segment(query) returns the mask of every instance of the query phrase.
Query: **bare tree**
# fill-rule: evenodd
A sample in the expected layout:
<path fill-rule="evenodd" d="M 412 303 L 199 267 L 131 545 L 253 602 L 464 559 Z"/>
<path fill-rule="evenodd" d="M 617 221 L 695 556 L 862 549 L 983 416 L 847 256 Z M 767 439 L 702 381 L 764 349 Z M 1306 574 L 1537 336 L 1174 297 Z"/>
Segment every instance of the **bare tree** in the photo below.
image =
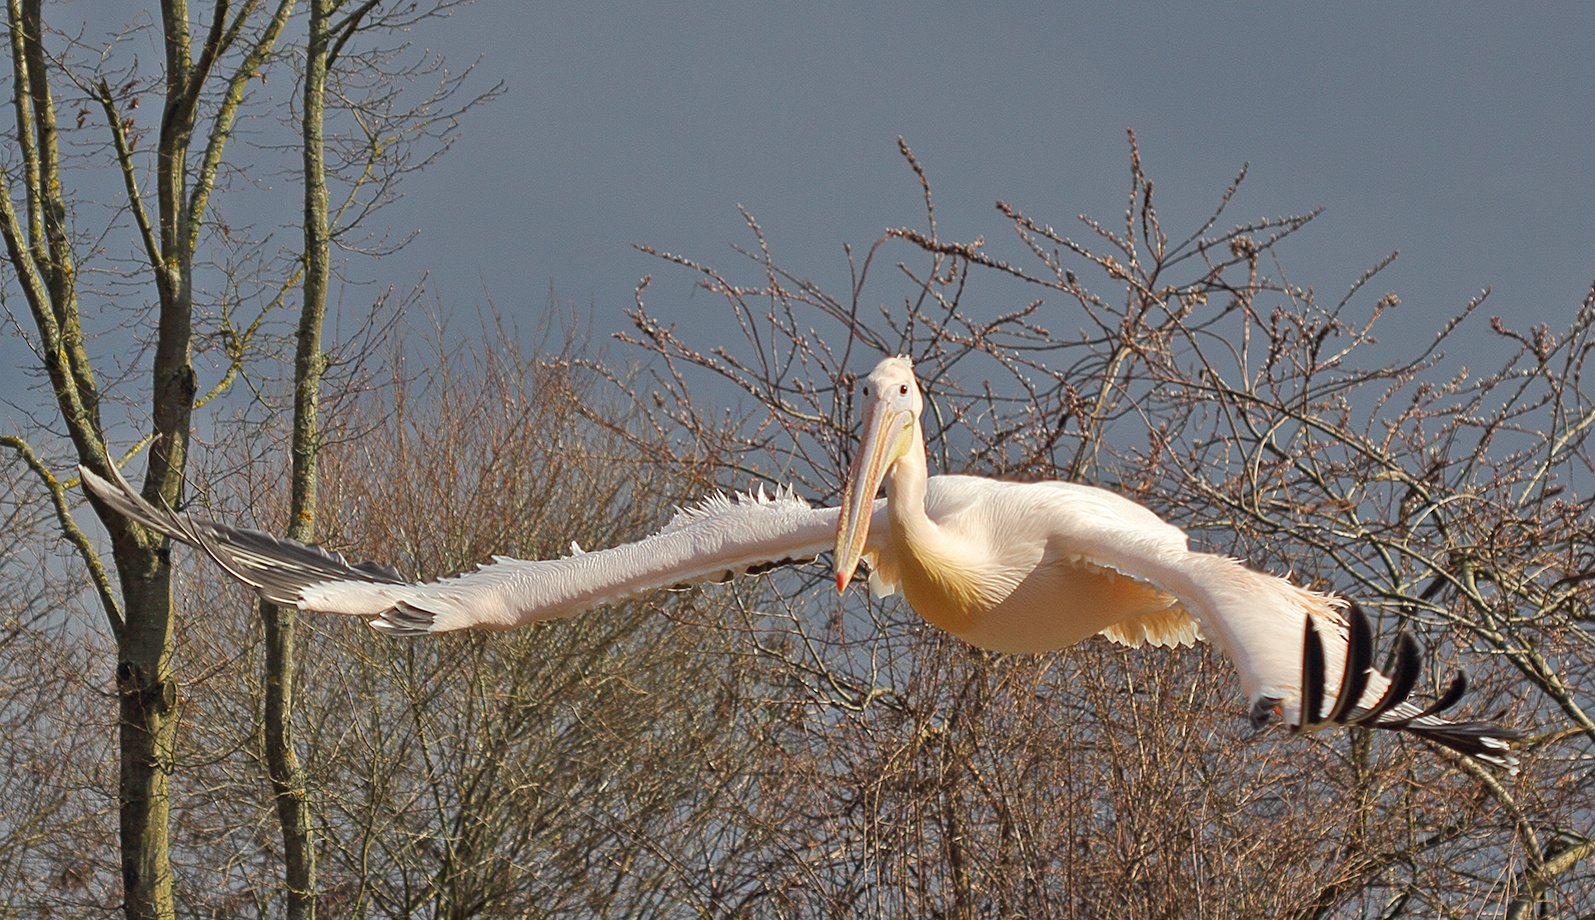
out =
<path fill-rule="evenodd" d="M 722 665 L 738 632 L 698 624 L 696 592 L 544 629 L 419 643 L 384 640 L 357 623 L 312 618 L 301 654 L 308 662 L 297 693 L 310 797 L 321 805 L 318 904 L 331 913 L 389 916 L 673 916 L 714 898 L 696 885 L 702 865 L 734 866 L 737 850 L 720 844 L 720 809 L 734 800 L 766 733 L 746 730 L 765 716 L 756 692 Z M 522 360 L 511 343 L 489 341 L 473 353 L 440 346 L 418 357 L 431 372 L 420 382 L 404 372 L 415 346 L 397 346 L 393 381 L 342 404 L 325 425 L 320 522 L 329 546 L 359 537 L 362 551 L 382 552 L 420 574 L 453 571 L 501 552 L 547 555 L 652 530 L 668 507 L 706 489 L 706 473 L 661 468 L 643 458 L 610 430 L 588 426 L 582 411 L 607 413 L 584 372 Z M 209 667 L 206 683 L 191 690 L 196 787 L 195 812 L 261 845 L 258 806 L 230 791 L 248 785 L 246 714 L 271 688 L 247 666 L 227 663 L 249 640 L 238 625 L 195 615 L 184 646 Z M 270 521 L 284 500 L 272 467 L 239 442 L 214 459 L 227 476 L 206 493 L 214 502 L 238 501 Z M 195 905 L 210 912 L 272 896 L 251 885 L 217 884 L 215 900 Z M 196 607 L 229 605 L 204 599 L 238 590 L 201 568 L 208 587 L 190 594 Z M 612 424 L 640 434 L 643 422 L 606 414 Z M 201 840 L 195 850 L 221 863 L 227 856 Z M 237 873 L 258 881 L 258 866 L 234 861 Z"/>
<path fill-rule="evenodd" d="M 128 916 L 171 916 L 175 908 L 169 824 L 181 682 L 174 668 L 173 584 L 167 543 L 111 513 L 102 517 L 111 535 L 118 591 L 92 543 L 72 520 L 65 484 L 51 472 L 75 462 L 103 471 L 150 447 L 144 492 L 152 500 L 180 503 L 195 409 L 256 373 L 251 363 L 263 343 L 277 334 L 268 320 L 296 285 L 303 284 L 295 376 L 291 532 L 307 540 L 312 534 L 319 383 L 334 359 L 320 340 L 340 245 L 378 254 L 403 242 L 356 236 L 360 221 L 392 197 L 395 183 L 445 149 L 461 112 L 476 100 L 455 101 L 463 76 L 442 74 L 432 56 L 410 52 L 393 34 L 458 4 L 313 3 L 302 84 L 301 175 L 307 177 L 302 247 L 271 256 L 268 242 L 227 225 L 218 193 L 227 190 L 229 148 L 245 111 L 284 112 L 265 90 L 295 3 L 216 3 L 202 29 L 186 3 L 164 3 L 157 18 L 94 45 L 80 33 L 51 32 L 39 2 L 17 0 L 8 6 L 15 125 L 8 138 L 19 167 L 7 172 L 0 219 L 15 283 L 31 311 L 30 341 L 50 388 L 54 419 L 4 441 L 50 492 L 57 524 L 81 557 L 116 642 L 123 900 Z M 290 730 L 293 686 L 293 619 L 265 609 L 270 692 L 264 700 L 264 752 L 280 811 L 291 916 L 310 916 L 315 901 L 313 823 Z M 126 454 L 112 455 L 106 433 L 126 424 L 100 387 L 107 365 L 114 383 L 132 371 L 132 347 L 101 355 L 90 339 L 121 321 L 147 350 L 152 383 L 147 421 L 129 413 L 141 436 Z M 163 50 L 161 73 L 152 80 L 128 48 L 150 39 Z M 330 79 L 341 121 L 332 135 L 337 155 L 327 163 L 326 105 Z M 147 313 L 122 321 L 100 306 L 137 298 L 153 304 Z M 195 351 L 217 359 L 219 377 L 201 393 Z M 93 224 L 106 176 L 117 186 L 104 225 Z M 59 431 L 71 444 L 72 461 L 63 461 L 54 437 Z M 251 383 L 255 396 L 270 394 L 269 372 Z M 259 300 L 253 319 L 239 316 L 250 298 Z M 431 93 L 413 78 L 438 75 Z M 139 126 L 152 107 L 156 132 Z"/>
<path fill-rule="evenodd" d="M 101 395 L 79 299 L 80 268 L 95 232 L 80 226 L 60 145 L 56 94 L 62 81 L 96 103 L 105 122 L 110 168 L 120 173 L 154 313 L 150 438 L 153 442 L 144 492 L 151 500 L 178 502 L 198 385 L 192 365 L 195 254 L 230 134 L 250 80 L 267 64 L 293 3 L 247 4 L 235 12 L 220 3 L 202 40 L 194 41 L 186 3 L 164 4 L 160 32 L 164 56 L 157 135 L 150 150 L 130 111 L 150 88 L 142 74 L 101 69 L 80 73 L 62 59 L 47 44 L 48 32 L 38 0 L 12 0 L 8 12 L 15 121 L 9 139 L 21 167 L 6 174 L 6 193 L 0 196 L 0 226 L 15 279 L 32 314 L 35 352 L 50 381 L 60 425 L 69 437 L 79 462 L 103 471 L 119 460 L 108 452 L 102 418 Z M 23 441 L 11 443 L 54 491 L 60 525 L 78 547 L 102 602 L 117 648 L 116 683 L 120 709 L 120 827 L 125 908 L 128 917 L 171 916 L 173 904 L 167 825 L 177 686 L 170 668 L 172 625 L 171 569 L 164 541 L 109 512 L 101 517 L 112 536 L 120 601 L 98 555 L 64 509 L 63 487 Z M 153 163 L 154 194 L 141 189 L 144 158 Z M 18 193 L 27 206 L 20 215 L 12 203 Z"/>
<path fill-rule="evenodd" d="M 321 387 L 329 360 L 322 344 L 333 272 L 335 241 L 348 239 L 391 195 L 400 177 L 425 165 L 449 141 L 464 111 L 500 92 L 500 86 L 458 105 L 454 97 L 465 76 L 443 76 L 436 91 L 415 103 L 397 88 L 436 66 L 429 56 L 397 56 L 391 51 L 359 47 L 361 38 L 398 33 L 460 4 L 457 0 L 426 5 L 338 0 L 311 0 L 302 81 L 300 128 L 304 189 L 302 306 L 299 314 L 295 352 L 288 536 L 305 543 L 313 539 L 317 506 Z M 264 707 L 266 760 L 276 796 L 283 835 L 288 917 L 314 916 L 316 877 L 311 808 L 291 729 L 293 703 L 295 611 L 261 601 L 259 608 L 265 631 L 266 694 Z M 335 210 L 329 185 L 326 127 L 330 83 L 354 125 L 340 138 L 342 159 L 329 171 L 344 191 Z M 368 86 L 363 96 L 343 93 L 341 84 L 351 78 Z"/>
<path fill-rule="evenodd" d="M 1364 732 L 1295 738 L 1246 730 L 1227 665 L 1213 654 L 1126 650 L 1095 642 L 1050 656 L 991 656 L 939 635 L 899 602 L 835 596 L 816 567 L 658 598 L 519 633 L 404 644 L 375 639 L 359 623 L 227 616 L 241 595 L 209 570 L 174 587 L 165 548 L 113 522 L 126 605 L 164 598 L 164 654 L 123 682 L 121 775 L 114 785 L 93 773 L 111 723 L 77 673 L 95 658 L 92 643 L 35 627 L 31 612 L 58 601 L 0 557 L 0 602 L 21 613 L 6 645 L 5 711 L 24 721 L 4 791 L 25 804 L 0 814 L 0 868 L 19 909 L 106 909 L 118 896 L 92 841 L 126 794 L 132 729 L 158 727 L 159 808 L 150 805 L 166 881 L 134 892 L 150 851 L 129 860 L 128 914 L 467 916 L 1379 916 L 1588 911 L 1591 901 L 1589 783 L 1589 403 L 1579 390 L 1595 307 L 1587 297 L 1564 331 L 1471 328 L 1480 302 L 1461 306 L 1422 355 L 1383 360 L 1373 333 L 1400 302 L 1371 292 L 1378 265 L 1331 305 L 1285 276 L 1278 243 L 1310 223 L 1310 214 L 1219 229 L 1245 171 L 1189 236 L 1165 237 L 1134 139 L 1123 225 L 1086 221 L 1087 244 L 1004 204 L 1017 247 L 943 240 L 923 168 L 903 149 L 925 199 L 925 226 L 889 231 L 854 261 L 851 290 L 836 298 L 779 267 L 752 218 L 751 279 L 675 257 L 726 302 L 746 341 L 698 347 L 637 301 L 637 342 L 657 360 L 645 376 L 583 351 L 574 332 L 536 361 L 500 341 L 427 355 L 438 376 L 423 384 L 405 373 L 415 343 L 394 343 L 385 385 L 336 377 L 339 352 L 317 339 L 338 266 L 333 251 L 391 246 L 345 233 L 383 191 L 357 178 L 391 165 L 353 135 L 316 137 L 316 54 L 335 83 L 383 7 L 313 8 L 297 150 L 310 177 L 329 148 L 331 188 L 308 184 L 291 471 L 225 423 L 203 464 L 163 451 L 145 492 L 172 502 L 185 472 L 196 502 L 362 553 L 432 577 L 502 553 L 536 557 L 638 537 L 711 486 L 744 487 L 754 474 L 794 482 L 814 500 L 832 500 L 851 451 L 853 374 L 882 352 L 911 354 L 928 397 L 928 446 L 941 470 L 1100 482 L 1143 500 L 1216 549 L 1358 599 L 1430 638 L 1434 657 L 1483 672 L 1481 704 L 1531 728 L 1522 776 L 1510 780 L 1439 753 Z M 101 422 L 67 412 L 97 401 L 71 275 L 52 248 L 49 183 L 40 178 L 38 233 L 0 214 L 35 324 L 62 429 L 92 468 L 109 464 Z M 138 645 L 52 470 L 66 465 L 17 436 L 6 442 L 89 570 L 125 665 Z M 119 176 L 137 151 L 126 79 L 75 82 L 110 116 Z M 12 38 L 28 75 L 59 72 L 23 29 L 34 6 L 12 5 Z M 32 91 L 19 94 L 21 163 L 47 161 Z M 227 380 L 244 374 L 251 329 L 225 320 Z M 1486 340 L 1504 345 L 1490 373 L 1467 372 L 1445 353 L 1467 343 L 1474 366 Z M 37 531 L 41 504 L 12 488 L 17 511 L 20 531 Z M 728 416 L 703 379 L 724 381 L 744 402 Z M 217 41 L 262 34 L 260 21 L 233 17 Z M 154 365 L 180 373 L 161 330 Z M 302 279 L 263 283 L 277 303 Z M 178 768 L 193 781 L 170 791 L 164 778 Z M 200 112 L 220 118 L 230 88 Z"/>

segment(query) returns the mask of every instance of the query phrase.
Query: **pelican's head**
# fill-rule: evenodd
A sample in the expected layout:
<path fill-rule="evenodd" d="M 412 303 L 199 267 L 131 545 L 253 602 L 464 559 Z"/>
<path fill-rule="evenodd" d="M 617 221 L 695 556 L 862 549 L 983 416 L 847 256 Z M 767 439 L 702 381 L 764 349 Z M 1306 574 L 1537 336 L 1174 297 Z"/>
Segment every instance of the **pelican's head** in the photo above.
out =
<path fill-rule="evenodd" d="M 923 400 L 914 375 L 912 363 L 905 357 L 887 357 L 861 382 L 859 394 L 864 422 L 859 447 L 846 481 L 836 541 L 834 562 L 839 592 L 845 590 L 856 569 L 866 544 L 874 499 L 887 473 L 899 459 L 909 452 L 918 434 L 917 423 L 923 408 Z"/>

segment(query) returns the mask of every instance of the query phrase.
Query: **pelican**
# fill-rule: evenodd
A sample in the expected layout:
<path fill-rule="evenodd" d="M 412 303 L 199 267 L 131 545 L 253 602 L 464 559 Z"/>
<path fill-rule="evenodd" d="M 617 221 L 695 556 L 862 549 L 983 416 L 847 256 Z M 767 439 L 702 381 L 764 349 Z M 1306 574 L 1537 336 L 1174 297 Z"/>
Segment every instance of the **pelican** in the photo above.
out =
<path fill-rule="evenodd" d="M 269 602 L 315 612 L 359 616 L 384 633 L 408 637 L 468 629 L 509 629 L 645 595 L 661 588 L 718 581 L 812 559 L 831 549 L 839 593 L 847 589 L 861 561 L 868 564 L 870 590 L 879 597 L 900 593 L 925 620 L 975 646 L 1005 653 L 1037 653 L 1068 647 L 1096 634 L 1129 646 L 1180 647 L 1207 640 L 1233 661 L 1256 728 L 1281 720 L 1297 732 L 1348 724 L 1405 731 L 1515 774 L 1517 732 L 1486 722 L 1450 722 L 1436 715 L 1458 701 L 1466 686 L 1461 675 L 1427 708 L 1409 699 L 1421 668 L 1417 643 L 1403 633 L 1388 676 L 1373 667 L 1373 630 L 1357 606 L 1250 568 L 1231 558 L 1190 550 L 1186 534 L 1138 503 L 1101 488 L 1060 481 L 1021 484 L 961 475 L 929 476 L 921 420 L 924 401 L 908 358 L 884 358 L 862 384 L 863 432 L 839 508 L 812 508 L 789 488 L 710 498 L 678 513 L 660 532 L 633 543 L 538 562 L 499 557 L 471 572 L 426 583 L 410 583 L 390 566 L 349 562 L 338 553 L 150 504 L 112 467 L 110 480 L 80 466 L 83 481 L 96 499 L 147 527 L 194 546 Z"/>

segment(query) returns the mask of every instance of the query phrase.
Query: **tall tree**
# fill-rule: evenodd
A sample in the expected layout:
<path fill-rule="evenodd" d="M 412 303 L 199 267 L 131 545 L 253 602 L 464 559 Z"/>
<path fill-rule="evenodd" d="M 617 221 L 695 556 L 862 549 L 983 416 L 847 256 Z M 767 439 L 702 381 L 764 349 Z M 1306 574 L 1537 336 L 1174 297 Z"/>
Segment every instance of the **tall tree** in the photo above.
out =
<path fill-rule="evenodd" d="M 332 36 L 328 27 L 330 0 L 311 0 L 304 72 L 302 79 L 302 141 L 304 201 L 304 275 L 295 357 L 288 534 L 294 539 L 310 543 L 315 530 L 320 389 L 326 363 L 322 348 L 322 331 L 326 311 L 330 253 L 327 222 L 328 198 L 325 171 L 324 115 L 327 68 Z M 282 834 L 287 916 L 295 919 L 315 916 L 316 870 L 312 807 L 292 733 L 295 610 L 260 601 L 259 611 L 264 631 L 266 681 L 264 685 L 264 755 Z"/>
<path fill-rule="evenodd" d="M 293 1 L 230 3 L 218 0 L 199 42 L 191 35 L 190 9 L 182 0 L 163 2 L 160 12 L 164 57 L 162 105 L 154 155 L 155 193 L 141 189 L 141 134 L 127 110 L 136 104 L 139 75 L 113 85 L 110 73 L 83 75 L 69 69 L 49 50 L 41 0 L 8 0 L 15 128 L 11 138 L 21 163 L 0 197 L 0 230 L 37 333 L 36 351 L 50 381 L 60 421 L 81 463 L 105 472 L 120 459 L 109 455 L 101 414 L 101 396 L 78 297 L 78 247 L 58 136 L 56 85 L 66 78 L 98 103 L 110 142 L 155 304 L 149 462 L 142 493 L 152 501 L 179 502 L 198 387 L 193 364 L 195 254 L 227 145 L 249 82 L 265 67 L 293 7 Z M 120 603 L 99 555 L 67 515 L 63 489 L 24 440 L 14 437 L 8 443 L 42 473 L 55 495 L 62 526 L 77 546 L 99 593 L 117 648 L 115 680 L 119 701 L 119 789 L 121 861 L 127 917 L 172 917 L 174 906 L 167 828 L 177 685 L 171 669 L 173 590 L 167 541 L 100 508 L 99 513 L 111 536 Z M 25 202 L 25 214 L 17 214 L 13 196 Z"/>
<path fill-rule="evenodd" d="M 411 161 L 400 150 L 413 150 L 415 136 L 430 136 L 445 145 L 463 109 L 498 93 L 498 86 L 456 109 L 448 107 L 461 78 L 444 78 L 438 90 L 413 107 L 393 104 L 398 97 L 388 92 L 377 93 L 360 114 L 395 131 L 363 132 L 345 148 L 357 165 L 352 176 L 343 173 L 346 193 L 341 207 L 333 210 L 327 154 L 327 99 L 330 80 L 341 65 L 373 79 L 373 85 L 391 87 L 428 69 L 428 62 L 401 61 L 396 71 L 383 72 L 384 55 L 356 53 L 349 43 L 363 32 L 394 32 L 459 5 L 457 0 L 445 0 L 422 6 L 378 0 L 310 0 L 301 91 L 300 131 L 303 195 L 301 308 L 297 328 L 293 385 L 290 491 L 287 532 L 291 538 L 309 543 L 315 532 L 319 472 L 321 387 L 329 362 L 322 340 L 333 273 L 335 236 L 349 230 L 387 198 L 393 181 L 430 158 Z M 259 607 L 265 633 L 264 752 L 282 832 L 288 917 L 313 917 L 316 898 L 316 863 L 311 800 L 293 739 L 294 635 L 296 611 L 262 602 Z"/>

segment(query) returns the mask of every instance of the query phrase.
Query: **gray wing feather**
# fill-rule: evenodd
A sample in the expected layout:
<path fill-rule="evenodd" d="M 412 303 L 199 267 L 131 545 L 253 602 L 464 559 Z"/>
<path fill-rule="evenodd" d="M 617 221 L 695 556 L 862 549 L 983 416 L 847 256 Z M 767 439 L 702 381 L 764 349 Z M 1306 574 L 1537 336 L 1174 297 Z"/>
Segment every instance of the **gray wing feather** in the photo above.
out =
<path fill-rule="evenodd" d="M 265 601 L 284 606 L 296 606 L 304 589 L 329 582 L 344 581 L 399 585 L 407 583 L 394 568 L 371 563 L 350 564 L 342 555 L 319 546 L 280 538 L 256 529 L 223 524 L 210 519 L 151 504 L 113 467 L 114 481 L 106 479 L 80 465 L 79 472 L 87 489 L 112 509 L 150 529 L 199 548 L 236 579 L 254 588 Z"/>

